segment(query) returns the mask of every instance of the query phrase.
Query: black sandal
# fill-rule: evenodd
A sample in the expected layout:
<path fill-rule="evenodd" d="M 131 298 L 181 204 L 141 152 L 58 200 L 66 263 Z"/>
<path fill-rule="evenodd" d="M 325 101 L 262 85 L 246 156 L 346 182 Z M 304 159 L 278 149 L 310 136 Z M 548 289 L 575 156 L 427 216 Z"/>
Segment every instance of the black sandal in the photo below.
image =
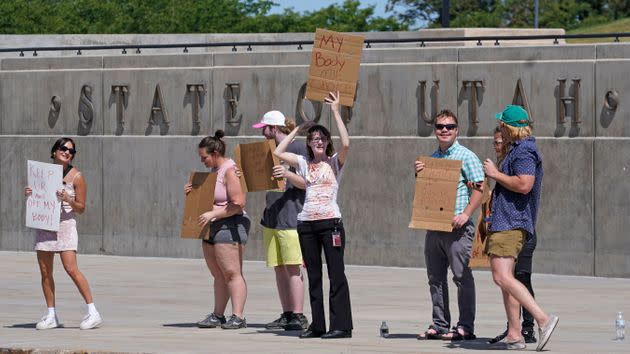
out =
<path fill-rule="evenodd" d="M 417 339 L 420 340 L 442 340 L 444 335 L 449 332 L 443 332 L 433 325 L 430 325 L 427 330 L 423 333 L 418 334 Z M 434 332 L 429 332 L 432 331 Z"/>
<path fill-rule="evenodd" d="M 473 333 L 466 333 L 466 332 L 463 328 L 459 327 L 454 327 L 449 333 L 452 335 L 448 336 L 443 336 L 443 339 L 448 340 L 455 341 L 468 340 L 472 340 L 476 339 L 476 335 Z M 464 334 L 460 333 L 459 330 L 460 328 Z"/>

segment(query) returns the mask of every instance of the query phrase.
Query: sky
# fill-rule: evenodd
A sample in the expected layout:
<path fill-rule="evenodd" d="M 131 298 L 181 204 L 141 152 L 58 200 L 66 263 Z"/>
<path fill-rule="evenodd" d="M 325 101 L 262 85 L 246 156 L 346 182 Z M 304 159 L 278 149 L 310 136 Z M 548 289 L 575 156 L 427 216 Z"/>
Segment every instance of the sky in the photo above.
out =
<path fill-rule="evenodd" d="M 271 13 L 283 13 L 284 8 L 293 7 L 295 12 L 296 11 L 301 13 L 305 11 L 315 11 L 333 4 L 342 4 L 344 0 L 273 0 L 274 2 L 279 4 L 279 6 L 272 8 Z M 374 17 L 383 17 L 390 16 L 391 13 L 386 15 L 385 10 L 385 6 L 388 0 L 361 0 L 361 9 L 369 5 L 376 5 Z"/>

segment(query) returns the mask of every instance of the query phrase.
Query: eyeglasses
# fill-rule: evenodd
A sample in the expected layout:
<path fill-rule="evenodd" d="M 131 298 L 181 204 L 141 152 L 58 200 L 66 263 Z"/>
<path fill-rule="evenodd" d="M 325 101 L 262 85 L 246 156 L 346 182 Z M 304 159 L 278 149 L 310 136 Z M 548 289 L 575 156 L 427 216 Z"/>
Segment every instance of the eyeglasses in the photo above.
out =
<path fill-rule="evenodd" d="M 503 141 L 494 141 L 493 143 L 495 146 L 500 145 L 504 144 L 503 143 Z"/>
<path fill-rule="evenodd" d="M 73 148 L 69 148 L 65 146 L 59 146 L 57 150 L 64 152 L 68 152 L 72 155 L 74 155 L 76 154 L 76 150 Z"/>
<path fill-rule="evenodd" d="M 457 124 L 435 124 L 435 129 L 439 131 L 439 130 L 443 130 L 445 128 L 450 131 L 451 130 L 453 130 L 457 128 Z"/>
<path fill-rule="evenodd" d="M 320 142 L 324 143 L 328 141 L 327 137 L 316 137 L 309 140 L 312 142 Z"/>

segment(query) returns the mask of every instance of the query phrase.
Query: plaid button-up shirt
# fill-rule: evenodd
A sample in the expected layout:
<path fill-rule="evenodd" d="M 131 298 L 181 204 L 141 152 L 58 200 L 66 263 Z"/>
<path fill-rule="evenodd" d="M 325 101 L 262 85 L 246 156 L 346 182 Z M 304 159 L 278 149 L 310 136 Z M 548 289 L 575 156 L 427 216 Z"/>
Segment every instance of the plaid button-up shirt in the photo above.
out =
<path fill-rule="evenodd" d="M 472 190 L 466 186 L 466 182 L 472 182 L 479 183 L 484 181 L 484 174 L 482 164 L 478 157 L 470 150 L 461 145 L 456 140 L 444 153 L 439 149 L 434 152 L 430 157 L 437 158 L 443 158 L 453 160 L 462 160 L 462 167 L 458 183 L 455 211 L 455 215 L 461 214 L 469 203 L 470 196 L 472 195 Z"/>

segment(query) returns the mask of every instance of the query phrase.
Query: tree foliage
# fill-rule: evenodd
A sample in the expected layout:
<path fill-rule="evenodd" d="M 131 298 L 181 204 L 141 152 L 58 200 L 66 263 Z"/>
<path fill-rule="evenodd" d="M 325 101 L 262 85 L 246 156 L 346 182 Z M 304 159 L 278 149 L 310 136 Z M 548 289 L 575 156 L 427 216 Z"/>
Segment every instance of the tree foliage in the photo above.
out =
<path fill-rule="evenodd" d="M 278 4 L 270 0 L 73 0 L 0 0 L 0 34 L 111 34 L 134 33 L 268 33 L 291 32 L 311 32 L 318 27 L 341 31 L 373 31 L 404 30 L 408 28 L 393 16 L 383 18 L 374 16 L 374 6 L 362 7 L 359 0 L 345 0 L 342 4 L 329 6 L 317 11 L 299 13 L 290 8 L 279 14 L 270 14 L 271 9 Z"/>
<path fill-rule="evenodd" d="M 449 18 L 451 27 L 534 27 L 534 0 L 450 0 Z M 539 28 L 559 28 L 572 29 L 582 25 L 599 23 L 630 16 L 630 0 L 539 0 Z M 396 14 L 401 22 L 411 26 L 432 27 L 441 27 L 441 13 L 443 0 L 388 0 L 387 10 Z"/>

